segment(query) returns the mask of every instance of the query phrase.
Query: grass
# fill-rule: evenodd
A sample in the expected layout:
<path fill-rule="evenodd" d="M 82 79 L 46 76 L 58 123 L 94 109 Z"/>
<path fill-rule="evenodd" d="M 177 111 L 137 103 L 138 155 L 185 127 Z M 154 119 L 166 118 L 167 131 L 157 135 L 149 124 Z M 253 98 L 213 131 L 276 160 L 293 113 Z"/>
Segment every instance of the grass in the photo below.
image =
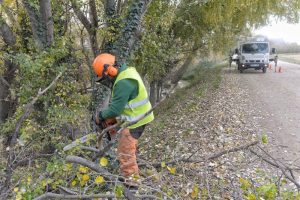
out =
<path fill-rule="evenodd" d="M 280 60 L 292 63 L 300 64 L 300 55 L 299 53 L 297 54 L 279 54 L 279 60 Z"/>
<path fill-rule="evenodd" d="M 206 90 L 211 89 L 211 90 L 215 90 L 219 87 L 221 80 L 221 72 L 224 65 L 219 65 L 213 64 L 215 65 L 205 63 L 196 67 L 194 67 L 191 71 L 187 72 L 183 79 L 184 80 L 189 82 L 189 85 L 181 89 L 178 89 L 171 97 L 161 104 L 159 109 L 156 112 L 156 114 L 165 113 L 171 108 L 179 104 L 180 103 L 185 102 L 185 100 L 189 95 L 194 94 L 195 94 L 200 97 L 204 94 Z M 195 105 L 187 105 L 188 108 L 192 109 Z"/>

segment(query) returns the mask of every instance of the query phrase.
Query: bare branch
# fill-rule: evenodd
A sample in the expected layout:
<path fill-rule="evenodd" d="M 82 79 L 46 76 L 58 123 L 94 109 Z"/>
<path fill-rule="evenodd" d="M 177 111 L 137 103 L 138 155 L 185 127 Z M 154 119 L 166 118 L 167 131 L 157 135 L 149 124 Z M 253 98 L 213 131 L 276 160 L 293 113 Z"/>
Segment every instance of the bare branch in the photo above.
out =
<path fill-rule="evenodd" d="M 110 175 L 109 172 L 102 168 L 97 164 L 93 162 L 83 158 L 76 156 L 67 156 L 66 159 L 67 162 L 75 163 L 80 164 L 89 168 L 97 172 L 98 173 L 100 173 L 106 175 Z"/>
<path fill-rule="evenodd" d="M 0 80 L 8 87 L 10 87 L 10 84 L 5 80 L 3 76 L 0 76 Z"/>
<path fill-rule="evenodd" d="M 300 184 L 292 177 L 288 174 L 287 173 L 286 171 L 290 169 L 288 169 L 281 165 L 283 164 L 279 164 L 277 160 L 274 158 L 268 153 L 260 147 L 259 147 L 267 156 L 271 158 L 274 162 L 270 161 L 270 160 L 265 158 L 261 155 L 254 151 L 250 149 L 251 154 L 252 153 L 263 160 L 264 161 L 275 167 L 280 169 L 287 179 L 289 179 L 292 183 L 296 184 L 295 185 L 298 189 L 300 188 Z"/>
<path fill-rule="evenodd" d="M 115 195 L 113 194 L 100 194 L 84 195 L 68 195 L 60 194 L 50 193 L 46 193 L 34 199 L 35 200 L 51 199 L 55 198 L 56 199 L 85 199 L 102 198 L 115 198 Z"/>
<path fill-rule="evenodd" d="M 103 198 L 116 198 L 115 194 L 96 194 L 84 195 L 86 194 L 78 195 L 67 195 L 51 193 L 46 193 L 34 199 L 35 200 L 52 199 L 52 198 L 59 199 L 86 199 Z M 139 199 L 159 199 L 155 196 L 151 195 L 136 195 L 135 197 Z"/>
<path fill-rule="evenodd" d="M 98 49 L 97 32 L 97 27 L 94 25 L 97 25 L 97 22 L 90 22 L 83 12 L 82 12 L 78 6 L 77 2 L 73 0 L 71 0 L 72 7 L 75 13 L 75 14 L 81 23 L 82 23 L 89 35 L 90 43 L 91 47 L 93 51 L 93 55 L 95 58 L 98 53 Z M 93 2 L 90 2 L 90 6 L 97 6 L 94 4 L 96 3 L 91 0 Z M 92 8 L 90 9 L 94 10 L 97 8 Z M 92 15 L 92 20 L 94 19 Z"/>
<path fill-rule="evenodd" d="M 41 158 L 45 158 L 53 156 L 55 154 L 37 154 L 39 155 L 35 155 L 31 157 L 27 158 L 25 158 L 19 161 L 15 164 L 14 164 L 12 168 L 16 168 L 18 166 L 22 166 L 26 164 L 35 160 L 36 159 Z"/>
<path fill-rule="evenodd" d="M 89 33 L 91 32 L 92 25 L 91 23 L 80 9 L 77 4 L 76 1 L 72 0 L 71 1 L 72 7 L 77 17 L 84 26 Z"/>
<path fill-rule="evenodd" d="M 209 156 L 208 156 L 202 160 L 193 160 L 189 158 L 183 158 L 175 161 L 171 161 L 166 163 L 167 165 L 174 164 L 180 162 L 186 162 L 195 163 L 204 162 L 208 160 L 212 160 L 222 156 L 229 153 L 236 152 L 241 150 L 248 149 L 250 147 L 258 144 L 258 141 L 254 141 L 254 142 L 244 145 L 237 147 L 236 147 L 213 154 Z M 161 163 L 152 163 L 154 164 L 149 164 L 155 167 L 160 167 L 161 165 Z M 147 165 L 145 164 L 139 164 L 140 167 Z"/>
<path fill-rule="evenodd" d="M 78 192 L 76 192 L 68 188 L 62 186 L 58 186 L 58 187 L 60 191 L 59 193 L 63 194 L 74 195 L 78 195 Z"/>
<path fill-rule="evenodd" d="M 91 151 L 97 153 L 99 153 L 99 149 L 93 147 L 85 146 L 83 146 L 79 147 L 83 150 Z"/>

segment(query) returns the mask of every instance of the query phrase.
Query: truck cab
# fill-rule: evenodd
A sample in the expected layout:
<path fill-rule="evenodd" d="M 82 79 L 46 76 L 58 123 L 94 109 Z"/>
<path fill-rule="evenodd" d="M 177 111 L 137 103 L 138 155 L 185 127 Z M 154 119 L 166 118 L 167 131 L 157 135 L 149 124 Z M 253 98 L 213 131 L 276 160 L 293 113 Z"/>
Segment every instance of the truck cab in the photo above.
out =
<path fill-rule="evenodd" d="M 245 69 L 252 68 L 256 70 L 262 70 L 264 74 L 269 64 L 270 54 L 270 47 L 269 42 L 259 41 L 254 41 L 252 42 L 246 42 L 242 43 L 239 45 L 238 54 L 237 64 L 238 66 L 238 70 L 242 73 Z"/>

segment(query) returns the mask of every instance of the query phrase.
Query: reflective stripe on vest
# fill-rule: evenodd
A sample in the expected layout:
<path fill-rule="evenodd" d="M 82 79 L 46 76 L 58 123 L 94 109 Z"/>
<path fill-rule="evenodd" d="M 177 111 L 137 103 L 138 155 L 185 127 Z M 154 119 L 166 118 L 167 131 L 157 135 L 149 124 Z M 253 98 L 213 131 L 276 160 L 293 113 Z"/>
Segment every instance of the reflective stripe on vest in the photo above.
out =
<path fill-rule="evenodd" d="M 145 104 L 149 102 L 149 100 L 150 99 L 146 98 L 140 101 L 134 102 L 130 104 L 128 104 L 124 107 L 127 108 L 131 108 L 132 109 Z"/>
<path fill-rule="evenodd" d="M 124 120 L 128 122 L 133 122 L 141 118 L 141 116 L 142 118 L 144 114 L 142 114 L 138 116 L 128 116 L 122 115 L 116 118 L 119 120 L 124 121 Z"/>
<path fill-rule="evenodd" d="M 130 67 L 119 73 L 113 87 L 113 90 L 112 95 L 114 95 L 114 87 L 117 82 L 123 79 L 132 79 L 137 81 L 138 83 L 138 95 L 133 99 L 128 102 L 121 114 L 121 116 L 117 117 L 117 119 L 124 120 L 128 122 L 135 122 L 133 121 L 139 120 L 138 122 L 128 127 L 128 128 L 133 129 L 148 123 L 152 121 L 154 118 L 153 112 L 152 112 L 148 115 L 142 119 L 140 121 L 139 119 L 145 115 L 152 107 L 148 97 L 147 91 L 141 78 L 135 68 L 131 67 Z"/>

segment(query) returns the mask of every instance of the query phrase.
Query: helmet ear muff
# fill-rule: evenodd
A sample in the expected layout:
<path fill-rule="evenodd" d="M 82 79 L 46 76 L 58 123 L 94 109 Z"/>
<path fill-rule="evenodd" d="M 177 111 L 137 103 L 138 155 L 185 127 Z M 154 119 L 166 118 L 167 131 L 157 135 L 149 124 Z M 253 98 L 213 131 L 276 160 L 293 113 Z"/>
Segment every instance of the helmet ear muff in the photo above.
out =
<path fill-rule="evenodd" d="M 117 76 L 118 72 L 118 69 L 112 66 L 109 66 L 107 70 L 108 75 L 112 77 L 113 77 Z"/>
<path fill-rule="evenodd" d="M 106 64 L 104 66 L 103 74 L 105 74 L 109 76 L 113 77 L 117 76 L 118 72 L 118 69 L 116 67 Z"/>

